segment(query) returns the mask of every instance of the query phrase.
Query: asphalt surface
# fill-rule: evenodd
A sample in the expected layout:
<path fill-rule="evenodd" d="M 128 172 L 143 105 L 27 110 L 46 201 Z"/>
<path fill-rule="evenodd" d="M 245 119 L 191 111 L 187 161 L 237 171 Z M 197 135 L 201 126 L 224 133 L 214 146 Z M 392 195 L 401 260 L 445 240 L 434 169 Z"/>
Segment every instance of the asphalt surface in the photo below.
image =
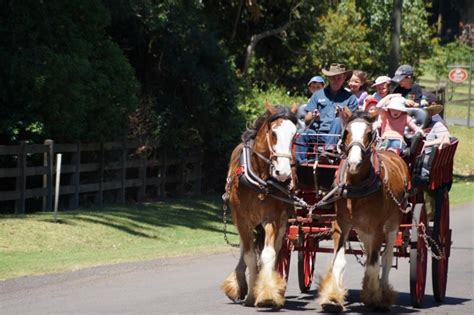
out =
<path fill-rule="evenodd" d="M 237 262 L 237 252 L 230 249 L 227 253 L 211 255 L 156 260 L 145 262 L 114 265 L 85 269 L 74 272 L 28 277 L 23 277 L 0 282 L 0 314 L 253 314 L 273 310 L 246 307 L 229 301 L 219 289 L 221 283 Z M 396 304 L 391 308 L 394 313 L 444 314 L 473 314 L 474 272 L 473 246 L 474 242 L 473 210 L 474 204 L 455 207 L 451 209 L 451 224 L 453 231 L 453 241 L 448 278 L 447 296 L 443 304 L 435 304 L 432 294 L 430 260 L 428 265 L 426 293 L 423 309 L 416 309 L 410 306 L 409 283 L 409 259 L 399 259 L 397 269 L 391 269 L 391 283 L 399 293 Z M 315 302 L 316 291 L 314 283 L 308 294 L 301 294 L 298 289 L 296 263 L 296 253 L 293 253 L 285 306 L 278 312 L 292 314 L 300 314 L 304 311 L 311 313 L 320 312 L 320 308 Z M 368 311 L 360 302 L 359 296 L 363 270 L 353 256 L 348 256 L 344 282 L 349 291 L 348 300 L 346 307 L 346 313 L 363 313 Z M 316 274 L 324 273 L 331 259 L 331 254 L 317 254 Z"/>

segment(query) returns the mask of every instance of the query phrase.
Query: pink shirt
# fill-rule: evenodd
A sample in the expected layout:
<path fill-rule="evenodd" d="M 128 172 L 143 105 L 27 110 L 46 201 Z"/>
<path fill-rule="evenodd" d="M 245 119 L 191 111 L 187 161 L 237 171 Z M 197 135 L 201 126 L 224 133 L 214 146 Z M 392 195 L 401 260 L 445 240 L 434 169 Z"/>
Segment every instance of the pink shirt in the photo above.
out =
<path fill-rule="evenodd" d="M 404 143 L 404 132 L 405 128 L 409 123 L 413 119 L 405 113 L 402 113 L 397 119 L 393 118 L 388 112 L 384 115 L 379 115 L 381 130 L 381 138 L 397 139 L 401 139 Z"/>

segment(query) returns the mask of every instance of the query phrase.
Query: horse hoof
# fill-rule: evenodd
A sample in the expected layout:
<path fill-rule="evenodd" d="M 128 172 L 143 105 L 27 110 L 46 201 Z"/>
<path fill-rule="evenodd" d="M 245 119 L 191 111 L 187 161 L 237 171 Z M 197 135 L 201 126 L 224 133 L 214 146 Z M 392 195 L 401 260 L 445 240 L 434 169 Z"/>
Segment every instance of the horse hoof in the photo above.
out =
<path fill-rule="evenodd" d="M 260 302 L 256 303 L 256 306 L 262 308 L 270 308 L 273 310 L 277 310 L 281 309 L 282 305 L 277 305 L 274 300 L 269 299 L 265 299 L 267 300 L 258 301 Z"/>
<path fill-rule="evenodd" d="M 343 311 L 343 306 L 339 304 L 333 302 L 330 302 L 326 303 L 320 304 L 324 312 L 331 313 L 339 313 Z"/>

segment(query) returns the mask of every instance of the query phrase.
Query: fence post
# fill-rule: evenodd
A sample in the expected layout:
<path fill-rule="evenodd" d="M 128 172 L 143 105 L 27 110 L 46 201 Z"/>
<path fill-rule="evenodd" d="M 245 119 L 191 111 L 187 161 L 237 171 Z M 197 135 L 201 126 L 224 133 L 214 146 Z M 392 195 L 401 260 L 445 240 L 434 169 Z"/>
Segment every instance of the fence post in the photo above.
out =
<path fill-rule="evenodd" d="M 141 183 L 141 185 L 138 190 L 137 197 L 137 201 L 141 203 L 142 202 L 144 201 L 146 193 L 147 177 L 147 157 L 146 152 L 144 152 L 142 157 L 140 158 L 141 164 L 139 168 L 139 176 Z"/>
<path fill-rule="evenodd" d="M 44 144 L 48 146 L 48 151 L 44 153 L 43 166 L 47 167 L 46 168 L 46 174 L 43 175 L 43 186 L 47 191 L 46 196 L 43 196 L 43 200 L 42 211 L 53 211 L 52 207 L 53 203 L 52 204 L 53 194 L 53 181 L 52 179 L 53 173 L 54 141 L 50 139 L 44 140 Z"/>
<path fill-rule="evenodd" d="M 99 161 L 99 187 L 98 191 L 96 195 L 96 202 L 99 207 L 103 207 L 103 190 L 104 176 L 104 172 L 105 162 L 104 164 L 105 159 L 104 142 L 102 141 L 100 142 Z"/>
<path fill-rule="evenodd" d="M 70 205 L 69 203 L 70 208 L 74 209 L 78 209 L 79 207 L 79 203 L 80 181 L 80 174 L 81 152 L 81 146 L 80 142 L 76 142 L 76 152 L 73 153 L 72 162 L 72 163 L 75 167 L 75 170 L 71 178 L 71 183 L 74 187 L 74 193 L 72 197 L 70 199 Z"/>
<path fill-rule="evenodd" d="M 127 164 L 126 166 L 127 154 L 127 145 L 126 140 L 125 138 L 122 142 L 122 146 L 121 169 L 121 186 L 119 194 L 119 202 L 121 203 L 125 203 L 126 187 L 126 170 Z"/>
<path fill-rule="evenodd" d="M 158 174 L 159 180 L 157 190 L 158 188 L 158 197 L 163 197 L 165 196 L 166 174 L 167 169 L 166 160 L 167 160 L 166 155 L 166 151 L 164 150 L 160 150 L 159 157 L 159 163 L 161 166 L 159 169 Z"/>
<path fill-rule="evenodd" d="M 183 158 L 182 161 L 178 161 L 177 170 L 177 175 L 179 178 L 179 180 L 177 184 L 176 191 L 177 195 L 181 197 L 184 193 L 184 189 L 186 181 L 185 171 L 187 160 L 187 158 Z"/>
<path fill-rule="evenodd" d="M 20 145 L 20 151 L 18 157 L 17 164 L 18 174 L 16 180 L 16 191 L 19 191 L 20 193 L 19 199 L 16 200 L 16 209 L 15 214 L 25 214 L 25 202 L 26 180 L 26 142 L 21 140 Z"/>
<path fill-rule="evenodd" d="M 202 163 L 203 155 L 201 154 L 198 162 L 196 162 L 195 167 L 195 174 L 196 178 L 193 187 L 193 191 L 195 195 L 200 195 L 201 193 L 202 172 Z"/>

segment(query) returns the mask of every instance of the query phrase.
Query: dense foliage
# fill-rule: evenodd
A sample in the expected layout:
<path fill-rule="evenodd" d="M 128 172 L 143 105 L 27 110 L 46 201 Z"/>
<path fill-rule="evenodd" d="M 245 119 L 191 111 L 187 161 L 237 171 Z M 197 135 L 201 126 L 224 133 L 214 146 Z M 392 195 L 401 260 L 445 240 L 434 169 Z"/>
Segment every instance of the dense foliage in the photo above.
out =
<path fill-rule="evenodd" d="M 40 141 L 48 136 L 58 141 L 89 140 L 98 140 L 124 134 L 127 124 L 127 116 L 136 105 L 137 84 L 133 71 L 117 44 L 110 40 L 105 31 L 108 21 L 108 14 L 104 6 L 96 0 L 73 1 L 5 1 L 0 10 L 0 81 L 2 85 L 0 92 L 0 109 L 3 114 L 0 119 L 1 142 L 6 143 L 17 140 Z"/>
<path fill-rule="evenodd" d="M 424 63 L 424 67 L 431 73 L 435 74 L 436 79 L 447 78 L 450 68 L 447 67 L 450 65 L 468 65 L 470 60 L 470 48 L 466 45 L 459 41 L 455 41 L 443 46 L 439 45 L 436 41 L 434 48 L 433 54 L 429 60 Z"/>
<path fill-rule="evenodd" d="M 351 67 L 365 70 L 372 76 L 387 73 L 390 33 L 392 0 L 288 0 L 278 1 L 216 0 L 147 0 L 19 1 L 7 0 L 0 3 L 0 79 L 3 84 L 0 93 L 0 106 L 5 114 L 0 119 L 0 133 L 2 144 L 19 140 L 41 141 L 48 137 L 61 141 L 115 139 L 123 137 L 126 132 L 138 138 L 158 140 L 176 156 L 204 152 L 206 177 L 210 186 L 221 187 L 230 150 L 237 143 L 247 121 L 254 119 L 261 113 L 264 101 L 288 104 L 305 102 L 306 81 L 332 62 L 345 62 Z M 432 32 L 429 27 L 426 0 L 403 1 L 401 45 L 401 61 L 416 66 L 421 58 L 430 54 Z"/>

